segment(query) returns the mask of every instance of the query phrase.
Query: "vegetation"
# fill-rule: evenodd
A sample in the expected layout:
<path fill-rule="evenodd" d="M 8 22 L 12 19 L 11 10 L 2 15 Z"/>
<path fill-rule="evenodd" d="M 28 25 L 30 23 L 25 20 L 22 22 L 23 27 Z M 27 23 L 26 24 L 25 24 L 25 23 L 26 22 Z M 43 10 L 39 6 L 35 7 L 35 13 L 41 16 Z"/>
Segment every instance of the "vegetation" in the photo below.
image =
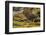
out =
<path fill-rule="evenodd" d="M 21 13 L 15 14 L 13 17 L 13 28 L 27 28 L 32 27 L 36 27 L 40 26 L 40 8 L 25 8 L 22 10 L 25 10 Z M 16 8 L 16 10 L 17 10 L 17 9 Z"/>

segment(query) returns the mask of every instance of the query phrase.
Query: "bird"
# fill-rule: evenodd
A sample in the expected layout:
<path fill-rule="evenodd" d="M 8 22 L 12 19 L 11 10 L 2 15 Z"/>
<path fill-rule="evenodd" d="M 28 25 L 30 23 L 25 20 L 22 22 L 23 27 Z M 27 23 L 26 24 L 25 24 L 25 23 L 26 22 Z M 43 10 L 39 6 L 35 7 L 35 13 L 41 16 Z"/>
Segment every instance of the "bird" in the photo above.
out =
<path fill-rule="evenodd" d="M 25 8 L 24 12 L 23 13 L 27 18 L 29 20 L 34 21 L 32 20 L 37 18 L 37 15 L 34 15 L 32 12 L 33 8 Z"/>

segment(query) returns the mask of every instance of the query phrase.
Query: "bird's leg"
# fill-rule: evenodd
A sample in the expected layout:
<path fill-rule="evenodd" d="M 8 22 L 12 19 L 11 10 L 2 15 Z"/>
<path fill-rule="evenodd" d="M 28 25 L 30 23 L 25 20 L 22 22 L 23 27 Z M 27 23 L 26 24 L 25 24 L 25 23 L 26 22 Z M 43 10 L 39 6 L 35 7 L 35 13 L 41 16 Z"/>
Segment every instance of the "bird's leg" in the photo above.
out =
<path fill-rule="evenodd" d="M 36 19 L 33 19 L 33 24 L 35 20 Z"/>

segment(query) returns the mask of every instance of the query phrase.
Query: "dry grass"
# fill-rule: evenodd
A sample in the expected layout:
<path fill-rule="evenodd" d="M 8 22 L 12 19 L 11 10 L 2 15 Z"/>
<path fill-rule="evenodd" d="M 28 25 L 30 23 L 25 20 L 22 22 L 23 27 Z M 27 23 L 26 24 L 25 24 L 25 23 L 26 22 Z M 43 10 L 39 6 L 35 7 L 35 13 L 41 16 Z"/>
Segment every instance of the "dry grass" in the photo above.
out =
<path fill-rule="evenodd" d="M 40 26 L 40 22 L 31 22 L 29 23 L 25 21 L 24 22 L 20 22 L 14 21 L 13 26 L 15 28 L 24 28 L 35 27 Z"/>
<path fill-rule="evenodd" d="M 40 12 L 39 8 L 37 9 L 37 8 L 34 8 L 32 11 L 31 8 L 25 8 L 23 13 L 19 13 L 17 14 L 13 17 L 13 28 L 29 28 L 29 27 L 37 27 L 40 26 L 40 22 L 35 22 L 34 21 L 33 22 L 30 20 L 27 17 L 31 17 L 29 16 L 29 13 L 33 12 L 34 15 L 38 15 L 35 13 Z M 26 22 L 25 19 L 26 19 Z M 27 15 L 25 16 L 25 15 Z M 28 16 L 26 17 L 26 16 Z M 20 21 L 21 20 L 21 21 Z"/>

